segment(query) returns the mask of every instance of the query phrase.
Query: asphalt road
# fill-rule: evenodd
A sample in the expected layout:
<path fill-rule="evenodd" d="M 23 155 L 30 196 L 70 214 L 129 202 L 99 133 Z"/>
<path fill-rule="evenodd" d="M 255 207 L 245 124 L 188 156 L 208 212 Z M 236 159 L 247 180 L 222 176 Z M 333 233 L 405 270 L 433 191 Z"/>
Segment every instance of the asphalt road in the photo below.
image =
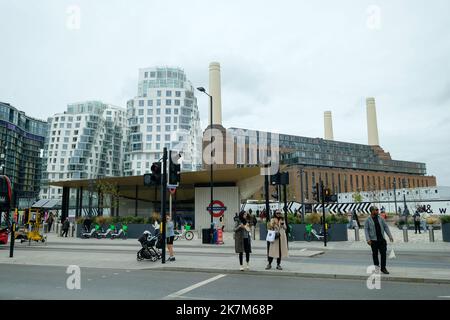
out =
<path fill-rule="evenodd" d="M 387 259 L 387 266 L 413 267 L 422 268 L 447 269 L 450 271 L 450 252 L 429 252 L 397 251 L 395 259 Z M 320 262 L 326 264 L 358 265 L 365 266 L 372 262 L 372 257 L 370 248 L 368 246 L 367 251 L 355 250 L 339 250 L 335 249 L 327 251 L 323 254 L 312 257 L 297 257 L 293 256 L 289 257 L 289 261 L 301 261 L 301 263 L 316 263 Z M 87 250 L 91 252 L 106 253 L 135 253 L 141 248 L 137 245 L 128 247 L 127 250 L 107 249 L 105 245 L 105 250 L 90 248 L 87 244 L 85 248 L 65 248 L 62 246 L 46 247 L 48 246 L 36 246 L 20 245 L 15 247 L 15 250 L 50 251 L 83 252 Z M 193 248 L 178 251 L 175 245 L 175 252 L 177 256 L 181 255 L 200 256 L 207 256 L 211 254 L 205 253 L 197 251 Z M 219 251 L 214 255 L 221 255 L 225 257 L 236 258 L 236 254 L 228 253 L 224 253 Z M 252 254 L 258 256 L 265 256 L 262 254 Z M 4 250 L 9 250 L 9 248 L 4 248 Z"/>
<path fill-rule="evenodd" d="M 391 281 L 381 282 L 381 289 L 369 290 L 366 285 L 366 281 L 350 280 L 316 279 L 295 277 L 256 275 L 250 277 L 245 274 L 222 274 L 169 271 L 101 269 L 97 268 L 81 268 L 80 284 L 81 289 L 68 290 L 66 283 L 69 276 L 65 267 L 13 265 L 0 265 L 0 299 L 66 299 L 70 300 L 85 299 L 123 299 L 152 300 L 166 299 L 231 300 L 241 299 L 254 300 L 304 300 L 317 299 L 321 300 L 336 299 L 380 299 L 384 300 L 399 299 L 432 299 L 450 299 L 450 285 L 414 283 L 400 283 Z"/>

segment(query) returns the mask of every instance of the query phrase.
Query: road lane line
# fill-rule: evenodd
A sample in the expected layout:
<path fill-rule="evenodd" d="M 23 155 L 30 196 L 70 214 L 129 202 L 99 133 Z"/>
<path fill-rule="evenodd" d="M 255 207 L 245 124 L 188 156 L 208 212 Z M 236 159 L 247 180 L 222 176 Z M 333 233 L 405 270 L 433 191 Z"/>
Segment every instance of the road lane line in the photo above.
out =
<path fill-rule="evenodd" d="M 438 296 L 438 298 L 443 298 L 450 299 L 450 296 Z"/>
<path fill-rule="evenodd" d="M 226 274 L 220 274 L 216 276 L 198 283 L 190 286 L 184 289 L 180 290 L 165 297 L 162 299 L 177 298 L 185 294 L 188 292 L 198 288 L 205 285 L 209 283 L 217 280 L 226 276 Z"/>

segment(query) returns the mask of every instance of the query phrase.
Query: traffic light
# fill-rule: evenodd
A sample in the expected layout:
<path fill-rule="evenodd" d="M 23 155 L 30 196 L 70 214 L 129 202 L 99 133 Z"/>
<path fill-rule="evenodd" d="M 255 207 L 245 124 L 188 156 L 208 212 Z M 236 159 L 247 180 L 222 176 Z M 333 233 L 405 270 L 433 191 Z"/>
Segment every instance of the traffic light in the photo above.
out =
<path fill-rule="evenodd" d="M 161 164 L 158 162 L 154 162 L 151 167 L 151 174 L 144 174 L 144 185 L 147 186 L 151 186 L 160 185 L 161 183 Z"/>
<path fill-rule="evenodd" d="M 325 188 L 324 191 L 325 198 L 325 202 L 329 203 L 330 202 L 336 202 L 337 200 L 337 195 L 331 193 L 331 192 L 330 188 Z"/>
<path fill-rule="evenodd" d="M 175 162 L 174 160 L 178 160 L 180 158 L 178 153 L 178 156 L 172 156 L 172 152 L 171 151 L 171 155 L 169 158 L 169 175 L 168 184 L 171 185 L 178 185 L 180 181 L 181 165 Z"/>
<path fill-rule="evenodd" d="M 279 185 L 281 181 L 281 176 L 280 172 L 275 173 L 277 174 L 271 175 L 270 180 L 270 184 L 273 185 Z"/>
<path fill-rule="evenodd" d="M 280 184 L 283 185 L 289 185 L 289 172 L 282 172 L 280 178 Z"/>
<path fill-rule="evenodd" d="M 316 184 L 312 186 L 312 192 L 313 200 L 317 202 L 321 202 L 320 200 L 318 184 Z"/>

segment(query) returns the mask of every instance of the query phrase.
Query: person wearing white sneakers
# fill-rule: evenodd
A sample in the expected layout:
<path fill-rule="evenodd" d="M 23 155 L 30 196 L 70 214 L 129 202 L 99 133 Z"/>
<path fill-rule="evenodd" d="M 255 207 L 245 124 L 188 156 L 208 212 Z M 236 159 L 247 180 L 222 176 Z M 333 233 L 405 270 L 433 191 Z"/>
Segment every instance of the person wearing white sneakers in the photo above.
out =
<path fill-rule="evenodd" d="M 251 249 L 250 228 L 247 222 L 244 210 L 239 213 L 238 220 L 237 218 L 234 230 L 235 234 L 235 252 L 239 254 L 240 271 L 249 270 L 249 264 Z M 244 270 L 243 261 L 243 255 L 244 251 L 246 255 L 246 265 Z"/>

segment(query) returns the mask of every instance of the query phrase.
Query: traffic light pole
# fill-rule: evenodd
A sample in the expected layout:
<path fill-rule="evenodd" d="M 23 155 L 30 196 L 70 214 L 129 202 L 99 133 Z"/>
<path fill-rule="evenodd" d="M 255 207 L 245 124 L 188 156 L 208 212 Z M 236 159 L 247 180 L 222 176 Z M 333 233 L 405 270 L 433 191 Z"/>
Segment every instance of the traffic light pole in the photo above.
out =
<path fill-rule="evenodd" d="M 326 228 L 325 209 L 325 195 L 323 181 L 320 181 L 320 193 L 322 205 L 323 217 L 322 216 L 323 224 L 324 241 L 324 245 L 326 248 L 327 244 L 327 232 Z"/>
<path fill-rule="evenodd" d="M 265 198 L 266 217 L 266 222 L 267 224 L 270 220 L 270 215 L 269 196 L 269 176 L 267 173 L 264 178 L 266 180 L 264 180 Z"/>
<path fill-rule="evenodd" d="M 165 262 L 166 238 L 166 204 L 167 182 L 167 149 L 168 148 L 164 147 L 163 152 L 163 157 L 162 178 L 161 191 L 162 205 L 161 209 L 162 227 L 162 260 L 161 258 L 163 265 Z"/>

